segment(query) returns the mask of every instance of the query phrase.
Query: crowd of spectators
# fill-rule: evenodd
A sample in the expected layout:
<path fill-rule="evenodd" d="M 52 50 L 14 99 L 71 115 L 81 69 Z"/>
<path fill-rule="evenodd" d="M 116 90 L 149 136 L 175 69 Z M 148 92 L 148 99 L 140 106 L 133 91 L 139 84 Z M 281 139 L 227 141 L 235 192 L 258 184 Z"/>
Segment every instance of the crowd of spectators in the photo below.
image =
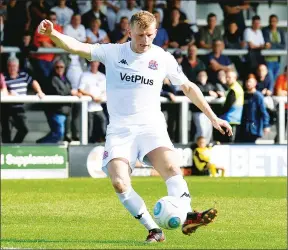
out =
<path fill-rule="evenodd" d="M 271 95 L 287 96 L 287 80 L 285 73 L 280 75 L 280 56 L 262 56 L 261 49 L 285 49 L 284 30 L 277 28 L 278 18 L 275 14 L 269 16 L 269 26 L 262 28 L 260 16 L 253 16 L 251 27 L 246 27 L 243 12 L 250 8 L 249 1 L 240 0 L 230 1 L 221 1 L 220 5 L 224 15 L 223 25 L 219 23 L 215 14 L 210 12 L 207 17 L 207 25 L 203 27 L 195 27 L 196 1 L 164 0 L 129 0 L 123 1 L 109 0 L 76 1 L 56 0 L 22 1 L 14 0 L 0 1 L 0 11 L 1 41 L 2 46 L 17 46 L 21 51 L 17 57 L 8 58 L 8 54 L 2 57 L 1 94 L 20 95 L 27 93 L 27 88 L 30 84 L 40 97 L 47 95 L 90 95 L 93 100 L 89 105 L 89 142 L 102 142 L 105 138 L 106 128 L 109 118 L 101 104 L 105 99 L 105 66 L 95 62 L 90 63 L 76 55 L 47 53 L 32 53 L 41 47 L 50 48 L 56 47 L 49 37 L 37 33 L 37 25 L 45 18 L 50 20 L 58 31 L 85 43 L 124 43 L 130 40 L 128 33 L 129 20 L 133 14 L 142 9 L 153 13 L 157 21 L 158 32 L 153 43 L 165 49 L 174 49 L 173 55 L 190 81 L 195 82 L 205 96 L 216 98 L 226 97 L 226 101 L 218 114 L 229 122 L 233 128 L 235 136 L 227 141 L 226 137 L 214 133 L 214 137 L 225 142 L 233 142 L 245 138 L 240 134 L 251 133 L 247 141 L 254 141 L 269 131 L 275 106 Z M 36 141 L 40 143 L 79 140 L 80 108 L 79 104 L 54 104 L 43 108 L 51 131 L 44 137 Z M 1 125 L 3 142 L 22 142 L 28 132 L 23 104 L 2 104 Z M 191 104 L 192 117 L 190 141 L 194 141 L 200 136 L 204 136 L 209 143 L 213 137 L 213 127 L 205 115 L 195 106 Z M 173 141 L 178 141 L 179 125 L 179 113 L 173 104 L 162 107 L 168 114 L 168 132 Z M 173 103 L 177 95 L 184 94 L 165 78 L 161 95 L 167 98 Z M 234 49 L 248 49 L 248 54 L 244 56 L 227 56 L 222 53 L 225 48 Z M 199 48 L 211 50 L 209 54 L 200 57 L 197 52 Z M 14 139 L 11 139 L 11 125 L 18 131 Z"/>

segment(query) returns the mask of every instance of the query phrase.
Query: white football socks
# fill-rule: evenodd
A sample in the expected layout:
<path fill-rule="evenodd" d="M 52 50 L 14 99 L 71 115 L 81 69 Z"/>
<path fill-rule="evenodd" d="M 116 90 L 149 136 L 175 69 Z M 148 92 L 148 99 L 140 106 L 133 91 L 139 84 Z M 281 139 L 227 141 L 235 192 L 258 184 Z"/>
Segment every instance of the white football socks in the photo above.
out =
<path fill-rule="evenodd" d="M 148 211 L 146 206 L 142 198 L 136 193 L 132 187 L 130 187 L 126 192 L 122 193 L 116 193 L 119 198 L 121 202 L 130 213 L 133 216 L 140 221 L 140 223 L 144 225 L 147 230 L 150 230 L 155 228 L 159 228 L 159 227 L 154 221 L 152 217 Z"/>
<path fill-rule="evenodd" d="M 180 198 L 183 202 L 184 209 L 188 212 L 192 212 L 191 205 L 191 199 L 187 184 L 182 175 L 175 175 L 166 180 L 166 184 L 168 193 L 168 196 L 172 196 Z"/>

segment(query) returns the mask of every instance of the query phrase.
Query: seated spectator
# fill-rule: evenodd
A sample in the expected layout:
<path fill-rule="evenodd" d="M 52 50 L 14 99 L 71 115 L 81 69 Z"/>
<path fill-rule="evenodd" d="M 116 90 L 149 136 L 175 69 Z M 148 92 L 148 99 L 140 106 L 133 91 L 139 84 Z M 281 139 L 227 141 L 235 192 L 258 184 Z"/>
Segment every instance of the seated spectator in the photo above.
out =
<path fill-rule="evenodd" d="M 189 105 L 191 106 L 190 110 L 192 111 L 192 119 L 193 123 L 191 124 L 191 131 L 193 131 L 193 127 L 192 126 L 195 125 L 196 133 L 195 133 L 193 141 L 194 141 L 200 136 L 204 136 L 209 141 L 209 143 L 212 138 L 213 127 L 211 122 L 203 112 L 197 107 L 193 104 Z M 218 90 L 215 85 L 208 82 L 208 77 L 206 71 L 200 71 L 197 76 L 197 79 L 196 84 L 199 88 L 205 97 L 206 96 L 210 96 L 215 98 L 219 97 L 218 96 L 217 92 Z"/>
<path fill-rule="evenodd" d="M 217 87 L 220 91 L 217 92 L 218 96 L 221 97 L 225 95 L 225 93 L 228 89 L 226 76 L 226 72 L 223 70 L 219 70 L 217 74 L 217 78 L 216 85 Z"/>
<path fill-rule="evenodd" d="M 234 1 L 226 0 L 220 0 L 219 3 L 223 11 L 224 17 L 224 27 L 227 28 L 229 23 L 234 22 L 232 23 L 236 23 L 239 28 L 239 32 L 242 34 L 246 27 L 245 22 L 243 10 L 247 10 L 250 8 L 249 1 L 243 0 L 232 0 Z"/>
<path fill-rule="evenodd" d="M 197 78 L 197 74 L 201 71 L 205 71 L 206 69 L 206 67 L 202 60 L 200 60 L 197 56 L 197 52 L 198 50 L 195 44 L 189 44 L 187 52 L 187 57 L 184 57 L 183 59 L 182 66 L 184 74 L 185 74 L 190 81 L 195 82 Z"/>
<path fill-rule="evenodd" d="M 228 56 L 222 55 L 222 52 L 224 48 L 224 43 L 220 40 L 215 40 L 213 43 L 213 50 L 209 55 L 208 53 L 209 72 L 208 70 L 209 79 L 212 83 L 216 83 L 217 79 L 217 73 L 219 70 L 223 70 L 226 71 L 232 68 L 233 68 L 233 66 Z"/>
<path fill-rule="evenodd" d="M 33 65 L 34 71 L 36 75 L 36 78 L 42 86 L 45 84 L 46 80 L 50 75 L 53 69 L 53 62 L 55 55 L 56 54 L 50 53 L 36 53 L 31 55 L 31 62 Z M 50 37 L 40 34 L 39 34 L 37 30 L 34 32 L 33 43 L 37 48 L 42 47 L 49 48 L 53 48 L 54 44 Z M 62 27 L 56 24 L 57 19 L 56 18 L 56 14 L 53 12 L 49 12 L 48 16 L 48 20 L 49 20 L 53 23 L 54 29 L 62 33 Z"/>
<path fill-rule="evenodd" d="M 154 44 L 160 47 L 161 47 L 166 50 L 168 48 L 169 40 L 168 34 L 166 30 L 166 29 L 161 27 L 160 17 L 160 13 L 158 11 L 154 11 L 153 13 L 156 19 L 157 25 L 156 24 L 157 32 L 155 39 L 154 37 L 153 44 Z"/>
<path fill-rule="evenodd" d="M 228 49 L 241 49 L 245 47 L 245 43 L 243 40 L 243 36 L 239 29 L 238 28 L 237 24 L 235 22 L 231 22 L 228 26 L 228 28 L 225 33 L 223 38 L 224 38 L 225 47 Z"/>
<path fill-rule="evenodd" d="M 121 44 L 126 42 L 130 39 L 129 36 L 129 21 L 127 17 L 122 17 L 120 21 L 119 27 L 118 25 L 113 31 L 110 36 L 112 44 L 113 43 L 119 43 Z"/>
<path fill-rule="evenodd" d="M 240 125 L 242 115 L 244 100 L 244 92 L 241 86 L 237 81 L 237 75 L 235 71 L 231 69 L 229 70 L 228 70 L 226 74 L 227 82 L 229 89 L 226 93 L 226 99 L 223 107 L 222 112 L 221 118 L 227 121 L 231 125 L 233 133 L 233 136 L 228 137 L 230 136 L 225 135 L 220 136 L 219 141 L 224 142 L 234 142 L 235 140 L 236 133 L 239 125 Z"/>
<path fill-rule="evenodd" d="M 134 6 L 136 6 L 136 1 L 134 0 L 126 0 L 127 4 L 127 6 L 126 8 L 122 8 L 118 11 L 116 19 L 116 23 L 119 24 L 121 19 L 121 18 L 125 16 L 126 17 L 130 20 L 132 16 L 133 15 L 140 10 Z"/>
<path fill-rule="evenodd" d="M 73 10 L 66 6 L 66 0 L 58 0 L 58 5 L 52 8 L 51 7 L 51 11 L 56 13 L 57 20 L 57 24 L 63 27 L 67 25 L 71 22 L 71 18 L 74 12 L 73 11 Z"/>
<path fill-rule="evenodd" d="M 246 142 L 254 143 L 259 138 L 263 136 L 263 132 L 266 134 L 270 132 L 269 123 L 269 115 L 266 110 L 264 102 L 264 98 L 260 91 L 256 90 L 257 81 L 254 77 L 250 77 L 245 84 L 246 89 L 244 97 L 244 102 L 243 113 L 240 126 L 239 133 L 239 138 L 237 135 L 237 141 L 242 142 Z"/>
<path fill-rule="evenodd" d="M 49 11 L 50 7 L 45 0 L 41 0 L 37 1 L 32 1 L 32 2 L 29 7 L 29 13 L 31 18 L 30 25 L 30 32 L 34 33 L 37 28 L 39 24 L 42 20 L 47 18 Z"/>
<path fill-rule="evenodd" d="M 214 13 L 210 13 L 207 17 L 207 26 L 201 28 L 200 30 L 199 47 L 202 48 L 207 49 L 211 49 L 213 44 L 213 41 L 218 40 L 222 40 L 221 30 L 220 27 L 217 27 L 217 18 L 215 14 Z"/>
<path fill-rule="evenodd" d="M 4 40 L 3 44 L 7 46 L 14 46 L 18 47 L 21 43 L 24 32 L 29 30 L 29 19 L 26 1 L 22 1 L 10 0 L 7 4 L 7 13 L 4 28 Z"/>
<path fill-rule="evenodd" d="M 70 103 L 59 103 L 55 104 L 47 104 L 45 108 L 45 113 L 49 127 L 50 127 L 50 132 L 45 136 L 37 140 L 36 143 L 57 143 L 63 140 L 65 131 L 65 122 L 67 117 L 70 113 L 71 107 Z M 51 78 L 51 82 L 46 88 L 46 95 L 51 95 L 70 96 L 72 89 L 71 85 L 65 75 L 65 63 L 61 60 L 57 60 L 54 64 L 54 70 Z"/>
<path fill-rule="evenodd" d="M 86 42 L 87 38 L 86 37 L 85 27 L 81 24 L 81 15 L 77 13 L 76 13 L 72 15 L 71 22 L 64 27 L 63 32 L 63 33 L 76 39 L 81 42 Z"/>
<path fill-rule="evenodd" d="M 275 83 L 274 91 L 274 95 L 279 96 L 287 96 L 287 64 L 284 69 L 284 73 L 278 76 Z"/>
<path fill-rule="evenodd" d="M 270 76 L 268 73 L 267 65 L 261 64 L 258 67 L 257 74 L 257 78 L 256 78 L 258 82 L 256 88 L 259 91 L 265 96 L 271 96 L 273 92 L 274 87 L 274 83 L 271 81 Z"/>
<path fill-rule="evenodd" d="M 109 43 L 110 41 L 110 40 L 105 30 L 101 29 L 100 30 L 101 24 L 101 23 L 100 19 L 92 19 L 91 23 L 90 28 L 86 29 L 86 34 L 88 43 L 94 44 L 97 43 Z"/>
<path fill-rule="evenodd" d="M 218 171 L 221 171 L 221 177 L 225 177 L 225 169 L 217 166 L 211 162 L 211 151 L 212 147 L 209 145 L 207 145 L 206 138 L 203 136 L 199 136 L 196 140 L 197 146 L 193 151 L 193 166 L 194 166 L 201 172 L 206 171 L 204 170 L 209 170 L 210 176 L 215 177 Z"/>
<path fill-rule="evenodd" d="M 92 20 L 96 18 L 96 19 L 100 19 L 101 23 L 101 29 L 106 30 L 104 31 L 109 32 L 108 21 L 106 15 L 101 12 L 102 2 L 101 0 L 92 0 L 92 9 L 84 14 L 82 16 L 82 23 L 85 27 L 87 29 L 90 27 L 91 23 Z"/>
<path fill-rule="evenodd" d="M 186 23 L 181 23 L 180 20 L 180 11 L 176 8 L 174 8 L 171 13 L 171 24 L 167 27 L 167 31 L 169 39 L 169 47 L 172 48 L 179 48 L 183 50 L 187 50 L 189 43 L 194 43 L 194 38 L 192 30 L 190 29 L 190 25 Z"/>
<path fill-rule="evenodd" d="M 23 103 L 15 103 L 11 104 L 5 105 L 5 112 L 1 112 L 2 138 L 4 143 L 22 143 L 28 132 L 28 128 L 27 128 L 25 111 Z M 5 80 L 9 94 L 15 96 L 22 96 L 27 95 L 27 90 L 29 85 L 31 85 L 33 89 L 38 95 L 41 99 L 45 95 L 37 81 L 33 80 L 31 76 L 24 72 L 19 71 L 19 60 L 15 57 L 10 57 L 7 62 L 8 67 L 8 71 L 5 75 Z M 17 132 L 12 141 L 11 139 L 11 124 L 17 129 Z M 10 122 L 10 118 L 12 118 L 12 124 Z"/>
<path fill-rule="evenodd" d="M 269 26 L 264 28 L 262 31 L 263 33 L 264 40 L 267 44 L 271 44 L 271 48 L 269 49 L 284 49 L 286 48 L 285 37 L 284 32 L 280 29 L 277 27 L 278 21 L 278 17 L 275 15 L 270 15 L 269 20 Z M 265 59 L 270 77 L 270 78 L 274 85 L 274 83 L 279 73 L 280 69 L 280 57 L 278 56 L 266 56 Z"/>
<path fill-rule="evenodd" d="M 105 75 L 98 71 L 99 63 L 95 61 L 90 63 L 90 71 L 84 72 L 81 76 L 79 87 L 79 92 L 84 95 L 89 96 L 93 99 L 89 104 L 88 108 L 89 124 L 88 122 L 89 139 L 89 143 L 104 142 L 105 140 L 107 121 L 101 105 L 101 102 L 105 101 L 106 97 L 106 79 Z"/>

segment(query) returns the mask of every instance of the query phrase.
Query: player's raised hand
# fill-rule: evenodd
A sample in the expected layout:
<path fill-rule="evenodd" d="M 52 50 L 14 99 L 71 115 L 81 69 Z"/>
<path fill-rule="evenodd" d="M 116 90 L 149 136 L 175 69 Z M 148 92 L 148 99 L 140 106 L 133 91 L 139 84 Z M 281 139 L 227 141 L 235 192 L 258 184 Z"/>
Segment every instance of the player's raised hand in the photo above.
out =
<path fill-rule="evenodd" d="M 233 135 L 232 128 L 228 122 L 219 118 L 216 121 L 212 122 L 214 128 L 218 130 L 221 134 L 225 135 L 225 132 L 228 136 L 232 136 Z"/>
<path fill-rule="evenodd" d="M 41 22 L 38 27 L 38 33 L 40 34 L 49 36 L 53 30 L 53 23 L 50 21 L 46 19 L 42 21 Z"/>

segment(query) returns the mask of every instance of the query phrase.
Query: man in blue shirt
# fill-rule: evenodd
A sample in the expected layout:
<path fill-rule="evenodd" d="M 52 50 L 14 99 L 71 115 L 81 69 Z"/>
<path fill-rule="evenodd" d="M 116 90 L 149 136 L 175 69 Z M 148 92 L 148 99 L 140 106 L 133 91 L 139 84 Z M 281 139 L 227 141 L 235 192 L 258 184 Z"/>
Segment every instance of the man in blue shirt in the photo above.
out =
<path fill-rule="evenodd" d="M 154 11 L 153 13 L 156 19 L 157 23 L 157 30 L 158 28 L 157 34 L 153 41 L 153 45 L 154 44 L 158 46 L 164 48 L 162 49 L 166 49 L 168 48 L 169 40 L 168 34 L 166 30 L 166 29 L 161 27 L 160 18 L 160 13 L 158 11 Z"/>
<path fill-rule="evenodd" d="M 230 60 L 227 56 L 221 54 L 224 48 L 224 43 L 220 40 L 215 40 L 214 42 L 213 40 L 213 45 L 212 49 L 213 51 L 209 54 L 208 54 L 209 74 L 208 72 L 209 80 L 213 83 L 215 83 L 217 80 L 217 73 L 219 70 L 223 70 L 226 71 L 232 68 L 232 64 Z"/>

